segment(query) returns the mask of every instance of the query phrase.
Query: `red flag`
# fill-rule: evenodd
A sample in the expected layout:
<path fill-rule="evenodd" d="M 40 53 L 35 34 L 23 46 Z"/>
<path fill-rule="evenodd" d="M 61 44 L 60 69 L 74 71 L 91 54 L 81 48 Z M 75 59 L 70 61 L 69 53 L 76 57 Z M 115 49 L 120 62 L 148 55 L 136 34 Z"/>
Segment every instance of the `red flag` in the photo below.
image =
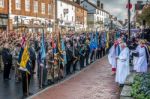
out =
<path fill-rule="evenodd" d="M 132 4 L 130 3 L 129 2 L 126 6 L 126 8 L 132 9 L 130 8 L 132 8 Z"/>

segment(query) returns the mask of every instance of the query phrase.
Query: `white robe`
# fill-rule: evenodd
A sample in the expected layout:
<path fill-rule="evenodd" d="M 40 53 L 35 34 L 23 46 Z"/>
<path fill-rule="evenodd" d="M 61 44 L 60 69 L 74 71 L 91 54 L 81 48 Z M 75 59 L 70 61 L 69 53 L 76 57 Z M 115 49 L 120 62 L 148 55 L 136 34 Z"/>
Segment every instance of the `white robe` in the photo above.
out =
<path fill-rule="evenodd" d="M 134 66 L 133 68 L 136 72 L 137 70 L 137 65 L 138 57 L 135 57 L 134 55 L 133 60 L 133 66 Z M 136 52 L 140 52 L 138 51 L 140 46 L 140 45 L 138 45 L 135 51 Z"/>
<path fill-rule="evenodd" d="M 148 66 L 147 62 L 146 51 L 144 47 L 142 48 L 143 47 L 138 47 L 139 56 L 135 65 L 136 65 L 136 71 L 139 72 L 147 72 L 147 68 Z"/>
<path fill-rule="evenodd" d="M 114 45 L 110 48 L 108 56 L 108 60 L 112 67 L 112 68 L 116 68 L 116 59 L 115 46 Z"/>
<path fill-rule="evenodd" d="M 118 82 L 120 84 L 124 84 L 125 81 L 127 76 L 128 76 L 130 72 L 129 65 L 129 50 L 127 47 L 123 49 L 120 54 L 117 61 L 117 66 L 116 79 L 115 78 L 116 82 Z"/>

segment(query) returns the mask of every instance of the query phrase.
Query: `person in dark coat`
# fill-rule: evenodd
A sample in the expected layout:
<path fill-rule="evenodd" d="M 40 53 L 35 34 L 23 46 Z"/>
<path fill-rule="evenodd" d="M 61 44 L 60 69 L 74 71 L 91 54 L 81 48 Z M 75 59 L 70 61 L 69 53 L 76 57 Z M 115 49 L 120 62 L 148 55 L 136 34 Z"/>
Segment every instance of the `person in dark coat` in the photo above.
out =
<path fill-rule="evenodd" d="M 97 57 L 99 60 L 102 56 L 101 55 L 101 40 L 100 36 L 101 38 L 100 34 L 99 36 L 98 39 L 99 37 L 98 42 L 98 46 L 97 53 Z"/>
<path fill-rule="evenodd" d="M 80 68 L 83 68 L 84 66 L 85 53 L 84 45 L 82 43 L 81 48 L 79 52 L 80 56 Z"/>
<path fill-rule="evenodd" d="M 66 52 L 67 63 L 66 66 L 66 73 L 67 75 L 71 73 L 70 69 L 73 59 L 73 52 L 71 50 L 70 44 L 68 42 L 67 44 L 66 47 L 67 45 Z"/>
<path fill-rule="evenodd" d="M 89 45 L 90 43 L 88 39 L 86 41 L 86 46 L 85 50 L 86 52 L 85 56 L 86 60 L 86 65 L 89 65 L 89 60 L 90 50 L 90 46 Z"/>
<path fill-rule="evenodd" d="M 79 60 L 79 48 L 77 43 L 75 43 L 74 46 L 74 54 L 75 58 L 73 66 L 73 70 L 75 73 L 77 66 L 77 64 Z M 77 42 L 77 41 L 76 40 L 76 42 Z"/>
<path fill-rule="evenodd" d="M 6 43 L 2 51 L 2 56 L 4 67 L 4 75 L 3 76 L 4 80 L 9 80 L 10 78 L 9 79 L 10 70 L 12 66 L 12 55 L 8 47 L 8 44 Z"/>
<path fill-rule="evenodd" d="M 36 53 L 34 47 L 34 45 L 32 43 L 29 49 L 31 62 L 32 66 L 31 64 L 32 68 L 32 72 L 34 75 L 35 71 L 34 73 L 35 68 L 36 58 Z"/>
<path fill-rule="evenodd" d="M 105 48 L 106 44 L 104 34 L 103 32 L 101 35 L 101 55 L 102 57 L 105 56 Z"/>

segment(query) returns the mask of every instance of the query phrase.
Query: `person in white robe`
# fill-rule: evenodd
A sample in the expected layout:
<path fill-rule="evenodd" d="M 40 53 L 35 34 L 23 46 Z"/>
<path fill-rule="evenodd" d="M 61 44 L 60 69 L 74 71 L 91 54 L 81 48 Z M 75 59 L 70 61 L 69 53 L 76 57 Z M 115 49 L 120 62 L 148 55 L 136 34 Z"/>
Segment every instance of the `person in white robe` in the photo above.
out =
<path fill-rule="evenodd" d="M 141 73 L 147 72 L 148 66 L 147 60 L 146 51 L 145 45 L 143 40 L 140 40 L 140 44 L 138 48 L 138 50 L 139 56 L 136 63 L 135 62 L 136 68 L 136 72 L 143 72 Z"/>
<path fill-rule="evenodd" d="M 139 57 L 138 58 L 138 54 L 137 56 L 133 56 L 133 70 L 136 71 L 137 71 L 137 64 L 136 64 Z M 136 48 L 136 50 L 131 53 L 137 53 L 137 55 L 139 51 L 138 51 L 140 47 L 140 46 L 139 44 Z"/>
<path fill-rule="evenodd" d="M 119 55 L 121 50 L 120 44 L 122 43 L 122 39 L 119 38 L 119 39 L 114 42 L 114 45 L 110 48 L 108 56 L 108 60 L 112 67 L 112 75 L 115 75 L 116 73 L 116 60 L 117 62 L 116 57 L 120 56 Z"/>
<path fill-rule="evenodd" d="M 110 48 L 108 56 L 108 60 L 112 67 L 112 74 L 114 75 L 116 72 L 116 56 L 115 49 L 115 45 L 114 45 Z"/>
<path fill-rule="evenodd" d="M 117 66 L 116 77 L 115 81 L 121 85 L 124 84 L 125 81 L 127 76 L 128 76 L 130 72 L 129 61 L 129 49 L 124 42 L 123 44 L 122 42 L 121 47 L 122 49 L 120 54 L 117 58 Z"/>

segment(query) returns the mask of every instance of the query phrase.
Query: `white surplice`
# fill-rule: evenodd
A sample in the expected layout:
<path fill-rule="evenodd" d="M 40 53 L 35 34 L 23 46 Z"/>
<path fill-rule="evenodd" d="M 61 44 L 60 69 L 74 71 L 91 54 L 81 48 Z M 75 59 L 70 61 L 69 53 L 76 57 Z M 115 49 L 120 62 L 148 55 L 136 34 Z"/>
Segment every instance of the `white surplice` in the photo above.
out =
<path fill-rule="evenodd" d="M 116 68 L 116 59 L 115 46 L 114 45 L 110 48 L 108 56 L 108 60 L 112 67 L 112 68 Z"/>
<path fill-rule="evenodd" d="M 133 60 L 133 67 L 134 65 L 133 70 L 137 71 L 137 62 L 139 57 L 135 57 L 134 55 Z M 136 48 L 135 52 L 140 52 L 138 51 L 140 46 L 139 44 Z"/>
<path fill-rule="evenodd" d="M 128 76 L 130 72 L 129 65 L 129 50 L 127 47 L 123 49 L 120 54 L 117 61 L 117 66 L 116 79 L 115 78 L 116 82 L 118 82 L 120 84 L 124 84 L 125 81 L 127 76 Z"/>
<path fill-rule="evenodd" d="M 135 65 L 136 65 L 136 71 L 139 72 L 147 72 L 148 65 L 147 62 L 146 52 L 145 47 L 140 47 L 142 46 L 138 47 L 139 56 Z"/>

